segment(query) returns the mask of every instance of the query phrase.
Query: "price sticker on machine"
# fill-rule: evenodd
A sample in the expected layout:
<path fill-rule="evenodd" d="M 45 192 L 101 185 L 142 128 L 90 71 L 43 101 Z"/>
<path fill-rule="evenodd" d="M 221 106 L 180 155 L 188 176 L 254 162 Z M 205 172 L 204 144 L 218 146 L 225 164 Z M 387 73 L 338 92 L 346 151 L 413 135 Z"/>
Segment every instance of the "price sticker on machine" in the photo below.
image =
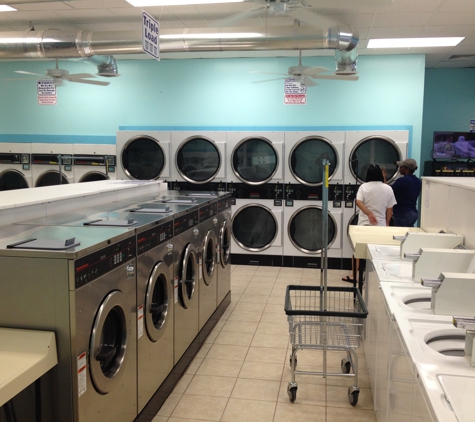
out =
<path fill-rule="evenodd" d="M 77 358 L 78 381 L 78 395 L 79 397 L 85 393 L 87 389 L 87 377 L 86 379 L 87 373 L 86 369 L 87 365 L 87 353 L 83 351 Z"/>
<path fill-rule="evenodd" d="M 137 338 L 139 339 L 143 336 L 144 328 L 144 306 L 143 304 L 138 307 L 137 312 Z"/>

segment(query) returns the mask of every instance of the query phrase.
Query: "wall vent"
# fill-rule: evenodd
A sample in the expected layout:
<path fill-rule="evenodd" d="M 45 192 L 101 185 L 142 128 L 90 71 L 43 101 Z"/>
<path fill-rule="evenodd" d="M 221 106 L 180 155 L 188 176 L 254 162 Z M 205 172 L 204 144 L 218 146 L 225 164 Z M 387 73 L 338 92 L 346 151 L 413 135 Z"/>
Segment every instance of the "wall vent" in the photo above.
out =
<path fill-rule="evenodd" d="M 475 54 L 467 54 L 465 55 L 453 55 L 448 58 L 449 61 L 466 61 L 471 60 L 469 61 L 475 60 Z"/>

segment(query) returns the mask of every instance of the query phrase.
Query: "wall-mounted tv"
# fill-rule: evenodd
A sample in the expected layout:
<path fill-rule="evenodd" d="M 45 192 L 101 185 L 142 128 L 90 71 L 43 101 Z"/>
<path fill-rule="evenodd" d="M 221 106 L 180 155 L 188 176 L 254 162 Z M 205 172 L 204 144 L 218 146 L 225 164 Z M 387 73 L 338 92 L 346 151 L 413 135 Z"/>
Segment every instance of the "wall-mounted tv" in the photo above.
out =
<path fill-rule="evenodd" d="M 461 132 L 435 131 L 433 138 L 433 142 L 432 159 L 475 159 L 475 132 Z"/>

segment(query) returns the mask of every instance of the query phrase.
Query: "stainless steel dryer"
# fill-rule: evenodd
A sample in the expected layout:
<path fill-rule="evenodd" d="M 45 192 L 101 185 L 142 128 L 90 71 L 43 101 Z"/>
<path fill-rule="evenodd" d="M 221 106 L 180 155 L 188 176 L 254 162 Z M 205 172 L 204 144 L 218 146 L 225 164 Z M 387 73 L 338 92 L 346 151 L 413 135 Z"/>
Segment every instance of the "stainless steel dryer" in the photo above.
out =
<path fill-rule="evenodd" d="M 0 264 L 3 272 L 0 293 L 2 300 L 2 311 L 0 315 L 0 325 L 6 327 L 55 331 L 58 350 L 58 364 L 42 378 L 43 420 L 62 422 L 133 421 L 137 414 L 136 345 L 136 277 L 135 273 L 136 253 L 135 237 L 127 230 L 107 228 L 91 230 L 84 227 L 45 227 L 14 225 L 0 230 Z"/>

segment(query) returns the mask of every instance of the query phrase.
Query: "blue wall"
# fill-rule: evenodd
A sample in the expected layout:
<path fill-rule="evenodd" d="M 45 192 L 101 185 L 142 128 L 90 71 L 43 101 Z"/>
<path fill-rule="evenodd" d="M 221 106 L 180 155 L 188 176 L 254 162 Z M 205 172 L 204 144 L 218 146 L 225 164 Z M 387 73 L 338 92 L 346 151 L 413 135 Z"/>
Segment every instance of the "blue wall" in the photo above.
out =
<path fill-rule="evenodd" d="M 434 131 L 454 131 L 465 132 L 470 131 L 470 120 L 475 118 L 475 69 L 470 69 L 426 69 L 424 107 L 423 119 L 422 146 L 421 157 L 423 161 L 430 160 Z"/>
<path fill-rule="evenodd" d="M 397 56 L 361 56 L 358 62 L 359 81 L 355 82 L 339 81 L 319 81 L 319 85 L 308 89 L 307 106 L 287 106 L 283 104 L 283 80 L 261 83 L 254 82 L 279 76 L 254 73 L 252 71 L 286 73 L 288 67 L 297 64 L 297 58 L 204 59 L 200 60 L 126 60 L 118 62 L 120 77 L 113 79 L 108 87 L 66 83 L 57 90 L 58 102 L 57 106 L 37 106 L 35 78 L 29 81 L 8 81 L 4 79 L 20 77 L 14 70 L 21 69 L 42 74 L 46 68 L 54 65 L 49 62 L 0 62 L 0 90 L 2 98 L 0 105 L 0 141 L 53 142 L 99 142 L 114 143 L 116 130 L 121 126 L 165 126 L 171 128 L 189 127 L 234 129 L 239 128 L 269 129 L 290 128 L 347 129 L 404 128 L 411 130 L 409 154 L 417 160 L 420 156 L 424 87 L 424 55 L 401 55 Z M 95 68 L 89 64 L 71 61 L 60 61 L 60 67 L 68 69 L 70 73 L 95 72 Z M 334 67 L 334 57 L 303 57 L 303 65 Z"/>

